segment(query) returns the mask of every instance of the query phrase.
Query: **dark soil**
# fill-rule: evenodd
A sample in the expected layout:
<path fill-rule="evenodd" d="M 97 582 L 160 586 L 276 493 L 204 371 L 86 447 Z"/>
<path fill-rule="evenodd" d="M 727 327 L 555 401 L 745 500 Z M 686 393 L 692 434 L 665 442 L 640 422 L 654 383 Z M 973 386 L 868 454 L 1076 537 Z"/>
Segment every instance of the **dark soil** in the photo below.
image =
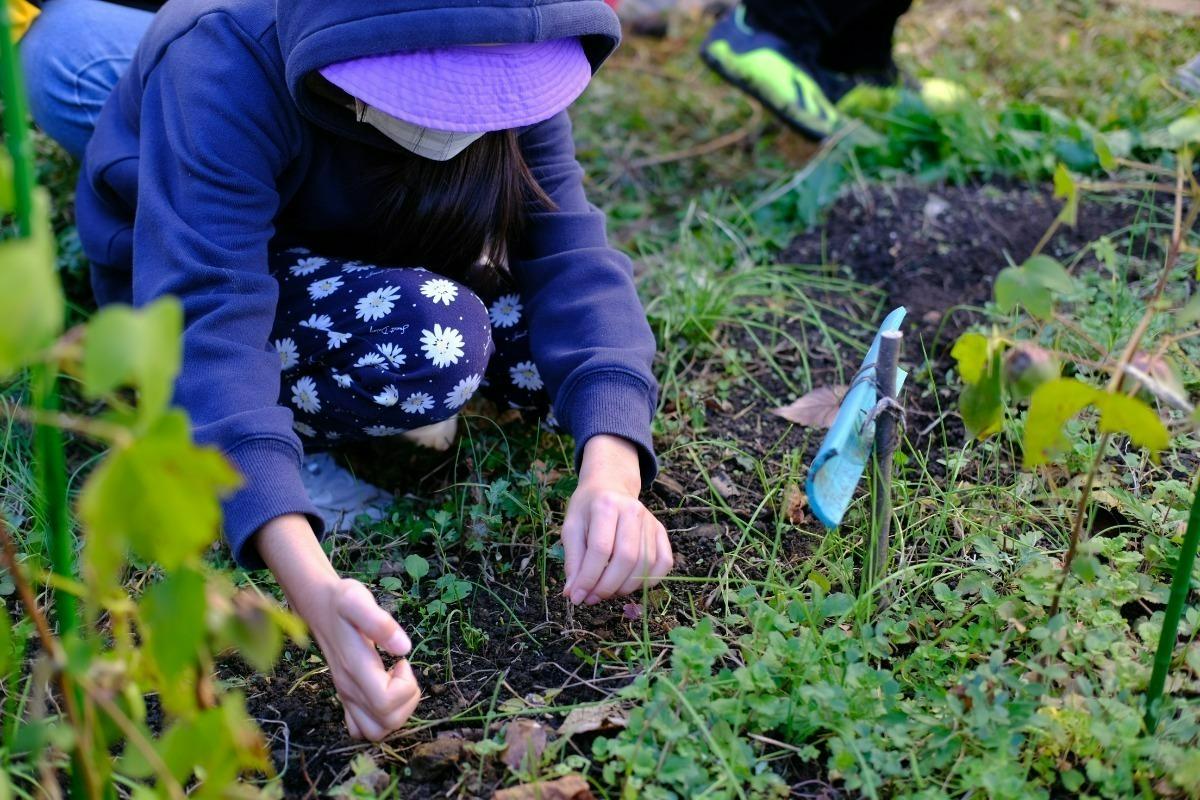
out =
<path fill-rule="evenodd" d="M 576 610 L 571 618 L 551 582 L 547 599 L 534 579 L 515 589 L 465 559 L 458 569 L 465 578 L 487 583 L 513 611 L 500 610 L 486 593 L 472 596 L 471 620 L 488 638 L 476 652 L 467 652 L 457 638 L 449 657 L 430 655 L 421 680 L 428 693 L 418 712 L 423 720 L 445 720 L 394 740 L 382 750 L 348 740 L 327 673 L 310 671 L 320 664 L 294 648 L 274 675 L 260 676 L 227 665 L 226 673 L 241 673 L 250 708 L 268 736 L 289 797 L 315 796 L 350 777 L 350 761 L 367 750 L 384 766 L 407 765 L 398 795 L 405 798 L 490 797 L 504 776 L 493 766 L 441 770 L 423 767 L 414 750 L 448 728 L 469 739 L 485 735 L 481 727 L 466 731 L 450 717 L 496 699 L 524 698 L 534 704 L 549 694 L 557 705 L 598 700 L 634 677 L 597 672 L 580 656 L 592 653 L 605 641 L 638 641 L 642 622 L 625 619 L 620 601 Z M 787 263 L 834 263 L 881 292 L 880 310 L 903 304 L 909 308 L 904 363 L 913 368 L 927 356 L 939 383 L 949 365 L 949 344 L 978 316 L 972 311 L 991 297 L 993 276 L 1008 263 L 1025 260 L 1051 224 L 1061 205 L 1044 189 L 1010 185 L 930 186 L 876 186 L 847 194 L 831 208 L 823 225 L 798 237 L 780 258 Z M 706 507 L 689 504 L 688 495 L 707 496 L 709 489 L 692 464 L 666 462 L 647 502 L 672 533 L 680 573 L 711 577 L 736 535 Z M 705 439 L 734 443 L 753 458 L 799 450 L 806 465 L 820 443 L 820 434 L 792 427 L 768 411 L 791 400 L 779 379 L 769 372 L 756 376 L 762 388 L 736 387 L 726 401 L 710 403 Z M 914 386 L 905 396 L 910 438 L 926 449 L 959 444 L 964 434 L 954 415 L 942 412 L 954 404 L 950 389 L 938 395 Z M 1127 204 L 1084 204 L 1077 227 L 1060 231 L 1045 247 L 1047 253 L 1065 260 L 1100 236 L 1128 225 L 1134 213 Z M 749 518 L 763 502 L 763 491 L 749 470 L 726 451 L 714 448 L 710 472 L 722 481 L 721 494 L 740 517 Z M 777 511 L 757 511 L 756 529 L 771 531 L 780 512 L 804 535 L 784 536 L 778 558 L 784 565 L 805 559 L 821 531 L 796 498 L 784 498 Z M 411 462 L 398 471 L 421 474 L 422 491 L 450 481 L 456 469 L 445 460 L 430 459 L 417 470 Z M 834 354 L 816 345 L 806 354 L 814 386 L 836 381 Z M 683 607 L 649 619 L 651 636 L 657 638 L 691 614 Z M 790 343 L 765 341 L 783 367 L 798 370 L 802 361 Z M 712 599 L 709 590 L 697 585 L 678 599 L 703 605 Z M 918 434 L 934 420 L 942 421 L 936 436 Z M 862 357 L 846 348 L 841 359 L 856 364 Z M 845 298 L 823 297 L 823 303 L 847 303 Z M 734 334 L 730 346 L 749 347 Z M 550 727 L 558 720 L 548 713 L 542 720 Z M 798 323 L 781 318 L 780 326 Z"/>

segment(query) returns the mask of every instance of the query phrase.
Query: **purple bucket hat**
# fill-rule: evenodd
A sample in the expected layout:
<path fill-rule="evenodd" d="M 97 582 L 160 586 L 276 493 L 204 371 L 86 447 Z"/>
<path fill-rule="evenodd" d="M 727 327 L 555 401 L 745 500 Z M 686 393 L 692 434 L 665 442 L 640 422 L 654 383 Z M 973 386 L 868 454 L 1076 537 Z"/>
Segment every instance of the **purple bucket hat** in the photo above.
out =
<path fill-rule="evenodd" d="M 568 107 L 585 89 L 591 77 L 591 66 L 578 39 L 567 38 L 541 42 L 482 46 L 459 46 L 394 53 L 334 63 L 319 70 L 327 80 L 361 102 L 411 124 L 442 131 L 480 133 L 520 127 L 542 122 Z"/>

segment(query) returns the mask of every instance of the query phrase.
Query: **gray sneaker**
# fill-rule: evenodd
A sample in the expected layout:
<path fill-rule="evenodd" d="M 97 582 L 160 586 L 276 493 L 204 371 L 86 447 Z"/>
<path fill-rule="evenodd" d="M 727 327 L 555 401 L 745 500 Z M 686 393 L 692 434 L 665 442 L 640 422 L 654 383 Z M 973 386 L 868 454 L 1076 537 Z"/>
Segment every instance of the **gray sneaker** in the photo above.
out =
<path fill-rule="evenodd" d="M 1197 56 L 1176 71 L 1175 78 L 1175 83 L 1179 88 L 1196 97 L 1200 97 L 1200 55 Z"/>
<path fill-rule="evenodd" d="M 381 519 L 394 498 L 391 493 L 355 477 L 346 469 L 340 466 L 329 453 L 320 453 L 307 457 L 302 465 L 301 478 L 311 500 L 329 531 L 347 531 L 351 529 L 358 517 L 364 515 L 373 520 Z"/>

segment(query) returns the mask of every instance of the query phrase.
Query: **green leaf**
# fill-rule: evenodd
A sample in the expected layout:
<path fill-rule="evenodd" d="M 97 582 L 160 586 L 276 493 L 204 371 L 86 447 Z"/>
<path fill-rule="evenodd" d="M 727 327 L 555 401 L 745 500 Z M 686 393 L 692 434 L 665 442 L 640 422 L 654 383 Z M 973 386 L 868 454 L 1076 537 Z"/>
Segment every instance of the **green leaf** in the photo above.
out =
<path fill-rule="evenodd" d="M 172 571 L 189 559 L 198 556 L 218 535 L 221 516 L 219 498 L 240 485 L 240 479 L 223 456 L 214 449 L 199 447 L 191 442 L 186 415 L 178 410 L 167 413 L 130 445 L 115 448 L 89 478 L 82 491 L 79 503 L 80 515 L 86 527 L 89 542 L 103 542 L 103 547 L 85 549 L 85 564 L 96 570 L 112 566 L 112 550 L 128 545 L 143 559 L 158 562 Z M 100 554 L 99 564 L 92 556 Z"/>
<path fill-rule="evenodd" d="M 960 397 L 960 412 L 969 435 L 974 438 L 983 439 L 996 433 L 1001 429 L 1003 418 L 1002 375 L 1001 357 L 998 351 L 992 357 L 988 368 L 977 384 L 965 386 Z"/>
<path fill-rule="evenodd" d="M 1073 278 L 1057 260 L 1043 255 L 1035 255 L 1018 267 L 1007 267 L 997 275 L 994 287 L 996 303 L 1002 312 L 1009 313 L 1021 305 L 1032 315 L 1040 319 L 1046 320 L 1052 317 L 1055 295 L 1071 292 L 1076 287 Z"/>
<path fill-rule="evenodd" d="M 1076 287 L 1074 280 L 1064 266 L 1057 260 L 1049 256 L 1039 254 L 1028 258 L 1021 267 L 1030 280 L 1041 286 L 1054 291 L 1065 293 L 1073 291 Z"/>
<path fill-rule="evenodd" d="M 1123 433 L 1129 436 L 1132 442 L 1155 453 L 1169 446 L 1169 432 L 1159 416 L 1147 403 L 1136 397 L 1105 392 L 1100 394 L 1094 402 L 1101 412 L 1099 426 L 1101 431 L 1111 433 Z"/>
<path fill-rule="evenodd" d="M 1025 425 L 1024 442 L 1024 462 L 1026 468 L 1032 468 L 1048 462 L 1049 458 L 1066 447 L 1063 429 L 1067 422 L 1102 394 L 1100 390 L 1072 378 L 1059 378 L 1042 384 L 1033 392 Z"/>
<path fill-rule="evenodd" d="M 39 189 L 34 194 L 34 229 L 31 237 L 11 239 L 0 243 L 0 273 L 4 280 L 0 300 L 0 378 L 27 364 L 45 350 L 61 332 L 64 318 L 64 299 L 55 266 L 53 236 L 48 219 L 49 201 L 45 192 Z"/>
<path fill-rule="evenodd" d="M 1093 148 L 1101 168 L 1107 172 L 1110 172 L 1116 168 L 1116 161 L 1111 149 L 1105 137 L 1102 133 L 1098 132 L 1093 135 Z"/>
<path fill-rule="evenodd" d="M 427 560 L 417 554 L 413 554 L 406 557 L 404 563 L 405 570 L 409 576 L 418 582 L 428 574 L 430 570 L 430 566 Z"/>
<path fill-rule="evenodd" d="M 183 315 L 179 302 L 173 298 L 162 298 L 141 309 L 120 305 L 107 306 L 96 314 L 86 328 L 82 374 L 84 393 L 90 398 L 98 398 L 124 386 L 135 386 L 139 393 L 139 413 L 143 419 L 153 419 L 165 411 L 171 397 L 173 384 L 181 364 L 181 342 Z"/>
<path fill-rule="evenodd" d="M 989 339 L 981 334 L 969 331 L 958 338 L 951 352 L 952 357 L 956 359 L 958 372 L 965 383 L 973 385 L 978 383 L 983 376 L 988 363 Z"/>
<path fill-rule="evenodd" d="M 142 621 L 141 632 L 147 643 L 149 652 L 166 684 L 180 683 L 181 678 L 190 678 L 191 669 L 196 665 L 199 650 L 205 638 L 205 628 L 202 623 L 206 609 L 204 576 L 194 569 L 184 568 L 170 574 L 163 580 L 148 589 L 141 601 Z"/>
<path fill-rule="evenodd" d="M 1064 199 L 1065 203 L 1057 218 L 1067 226 L 1074 226 L 1077 222 L 1079 198 L 1078 193 L 1078 185 L 1066 166 L 1060 163 L 1056 168 L 1053 179 L 1054 187 L 1054 197 Z"/>
<path fill-rule="evenodd" d="M 1183 308 L 1178 311 L 1175 317 L 1175 323 L 1178 329 L 1188 328 L 1200 321 L 1200 293 L 1197 293 Z"/>

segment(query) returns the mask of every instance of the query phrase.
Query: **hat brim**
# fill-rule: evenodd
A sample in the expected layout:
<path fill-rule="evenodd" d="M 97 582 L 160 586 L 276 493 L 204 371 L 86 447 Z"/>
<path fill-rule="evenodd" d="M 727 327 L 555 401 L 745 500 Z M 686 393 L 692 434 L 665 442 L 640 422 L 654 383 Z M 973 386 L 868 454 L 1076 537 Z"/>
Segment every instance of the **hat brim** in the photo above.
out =
<path fill-rule="evenodd" d="M 463 46 L 396 53 L 335 63 L 320 69 L 322 76 L 350 95 L 387 114 L 410 123 L 442 131 L 480 133 L 523 127 L 549 119 L 570 105 L 581 95 L 591 78 L 591 67 L 579 39 L 566 38 L 542 42 L 485 46 Z"/>

